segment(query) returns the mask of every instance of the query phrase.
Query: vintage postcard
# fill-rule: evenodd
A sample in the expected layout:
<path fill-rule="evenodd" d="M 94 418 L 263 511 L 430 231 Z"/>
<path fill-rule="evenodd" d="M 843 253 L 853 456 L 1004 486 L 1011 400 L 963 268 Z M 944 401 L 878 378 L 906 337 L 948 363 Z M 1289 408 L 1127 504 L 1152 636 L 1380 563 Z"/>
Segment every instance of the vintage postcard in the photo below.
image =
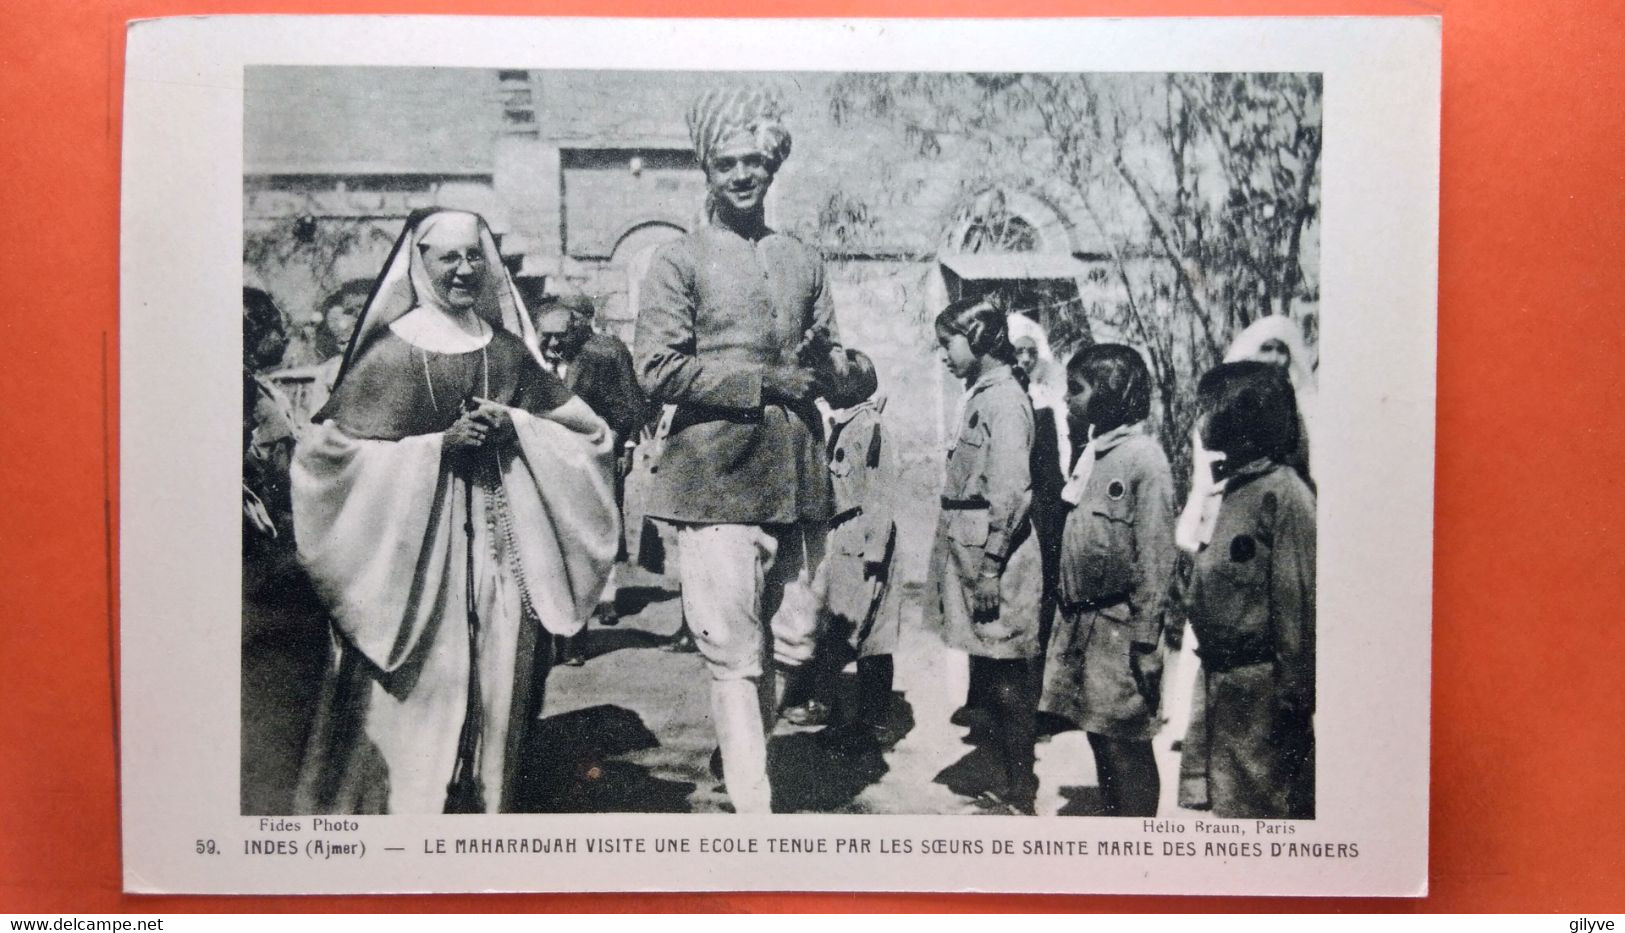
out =
<path fill-rule="evenodd" d="M 236 16 L 132 23 L 125 94 L 121 344 L 121 719 L 125 886 L 135 892 L 814 890 L 1416 895 L 1426 890 L 1440 21 L 1435 18 L 981 21 L 690 21 Z"/>

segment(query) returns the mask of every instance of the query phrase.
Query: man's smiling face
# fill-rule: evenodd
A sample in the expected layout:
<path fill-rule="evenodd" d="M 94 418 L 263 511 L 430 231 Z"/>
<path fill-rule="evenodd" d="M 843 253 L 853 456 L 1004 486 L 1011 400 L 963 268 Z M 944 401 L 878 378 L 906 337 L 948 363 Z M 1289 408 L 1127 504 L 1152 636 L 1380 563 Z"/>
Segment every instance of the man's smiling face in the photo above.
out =
<path fill-rule="evenodd" d="M 729 136 L 707 159 L 706 168 L 707 183 L 714 200 L 719 207 L 736 216 L 746 216 L 759 209 L 773 180 L 775 167 L 750 135 L 737 133 Z"/>

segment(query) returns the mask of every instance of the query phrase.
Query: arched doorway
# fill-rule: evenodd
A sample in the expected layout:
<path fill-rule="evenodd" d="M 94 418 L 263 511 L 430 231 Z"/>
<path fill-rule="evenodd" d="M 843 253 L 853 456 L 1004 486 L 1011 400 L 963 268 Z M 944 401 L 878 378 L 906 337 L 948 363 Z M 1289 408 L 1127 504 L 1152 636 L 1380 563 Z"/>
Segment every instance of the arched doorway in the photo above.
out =
<path fill-rule="evenodd" d="M 950 300 L 971 295 L 990 296 L 1007 310 L 1019 313 L 1041 326 L 1056 348 L 1068 348 L 1092 342 L 1092 333 L 1080 301 L 1079 281 L 1090 274 L 1089 264 L 1074 255 L 1071 230 L 1058 210 L 1032 193 L 993 187 L 962 206 L 948 232 L 939 259 Z"/>
<path fill-rule="evenodd" d="M 619 296 L 609 296 L 605 303 L 603 327 L 630 344 L 634 330 L 641 284 L 648 271 L 654 251 L 660 246 L 683 235 L 687 231 L 673 224 L 661 220 L 637 225 L 626 232 L 617 242 L 610 259 L 610 266 L 625 285 Z"/>

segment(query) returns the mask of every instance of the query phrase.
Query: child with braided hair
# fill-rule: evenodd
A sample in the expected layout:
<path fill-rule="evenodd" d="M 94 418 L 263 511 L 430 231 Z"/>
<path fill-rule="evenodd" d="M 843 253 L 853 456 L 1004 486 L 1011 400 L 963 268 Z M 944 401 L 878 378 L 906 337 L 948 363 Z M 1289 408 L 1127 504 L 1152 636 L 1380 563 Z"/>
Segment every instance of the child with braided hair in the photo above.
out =
<path fill-rule="evenodd" d="M 1008 338 L 1006 315 L 983 299 L 971 298 L 952 302 L 936 319 L 936 337 L 949 370 L 966 384 L 968 390 L 957 438 L 948 456 L 939 523 L 930 568 L 927 602 L 947 646 L 967 652 L 983 671 L 1004 774 L 1002 784 L 986 790 L 979 803 L 998 812 L 1032 814 L 1037 787 L 1034 765 L 1036 704 L 1030 670 L 1039 653 L 1039 608 L 1042 591 L 1040 544 L 1031 521 L 1032 486 L 1030 456 L 1035 434 L 1032 405 L 1014 369 L 1015 352 Z"/>

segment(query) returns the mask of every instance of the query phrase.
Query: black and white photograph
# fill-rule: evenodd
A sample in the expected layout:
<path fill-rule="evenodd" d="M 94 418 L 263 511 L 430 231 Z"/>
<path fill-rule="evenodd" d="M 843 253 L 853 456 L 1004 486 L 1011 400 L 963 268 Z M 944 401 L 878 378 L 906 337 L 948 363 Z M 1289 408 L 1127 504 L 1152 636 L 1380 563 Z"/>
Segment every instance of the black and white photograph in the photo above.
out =
<path fill-rule="evenodd" d="M 683 812 L 977 813 L 1304 819 L 1314 816 L 1316 485 L 1312 465 L 1319 303 L 1321 80 L 1320 74 L 731 73 L 265 67 L 245 71 L 243 799 L 244 813 Z"/>
<path fill-rule="evenodd" d="M 126 288 L 125 360 L 125 438 L 190 384 L 178 442 L 208 454 L 195 495 L 207 567 L 127 556 L 126 611 L 176 607 L 209 633 L 186 644 L 138 621 L 125 635 L 126 762 L 138 761 L 126 838 L 159 832 L 186 785 L 235 867 L 157 874 L 242 890 L 738 889 L 1421 892 L 1425 881 L 1428 614 L 1436 206 L 1405 194 L 1437 183 L 1437 26 L 1328 20 L 1068 24 L 1077 47 L 1028 24 L 1003 23 L 1004 44 L 966 22 L 840 30 L 834 24 L 448 20 L 442 45 L 428 19 L 193 22 L 157 35 L 131 67 L 181 74 L 162 50 L 230 40 L 150 105 L 235 150 L 223 166 L 134 131 L 126 162 L 126 254 L 189 249 L 147 203 L 207 216 L 207 286 L 177 286 L 164 322 L 150 304 L 179 254 Z M 143 469 L 182 455 L 150 437 L 127 448 L 125 549 L 187 533 L 143 517 Z M 211 360 L 196 373 L 160 377 L 163 334 Z M 162 710 L 193 707 L 199 732 L 160 740 Z M 682 46 L 749 48 L 727 64 Z M 218 304 L 241 287 L 242 327 Z M 367 46 L 374 23 L 400 45 Z M 240 334 L 241 378 L 226 371 Z M 206 68 L 238 83 L 209 89 Z"/>

